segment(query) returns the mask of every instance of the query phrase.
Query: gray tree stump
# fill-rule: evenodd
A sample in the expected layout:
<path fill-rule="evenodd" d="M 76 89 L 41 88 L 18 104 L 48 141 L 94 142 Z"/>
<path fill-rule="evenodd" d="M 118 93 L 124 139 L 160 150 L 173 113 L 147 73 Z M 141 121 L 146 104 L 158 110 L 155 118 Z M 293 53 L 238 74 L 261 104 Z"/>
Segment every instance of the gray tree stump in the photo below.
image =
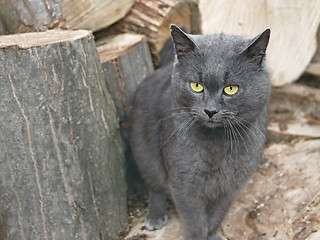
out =
<path fill-rule="evenodd" d="M 141 35 L 125 33 L 100 39 L 97 43 L 99 53 L 106 79 L 106 84 L 117 110 L 120 122 L 121 129 L 121 133 L 126 149 L 127 175 L 129 191 L 134 193 L 143 192 L 141 179 L 137 169 L 132 158 L 129 141 L 128 120 L 128 116 L 130 111 L 130 107 L 132 103 L 132 98 L 138 86 L 143 80 L 146 77 L 154 71 L 151 55 L 145 38 Z"/>
<path fill-rule="evenodd" d="M 65 28 L 72 28 L 85 29 L 95 31 L 108 27 L 121 19 L 127 14 L 135 2 L 135 0 L 87 0 L 83 1 L 73 0 L 0 0 L 0 34 L 8 34 L 35 31 L 41 31 L 59 26 L 63 26 Z"/>
<path fill-rule="evenodd" d="M 106 239 L 117 239 L 118 233 L 126 226 L 127 220 L 124 157 L 115 107 L 106 88 L 103 72 L 91 33 L 87 31 L 64 31 L 54 30 L 48 32 L 1 36 L 0 41 L 0 208 L 0 239 L 39 239 L 43 240 L 56 239 L 81 239 L 85 240 Z"/>

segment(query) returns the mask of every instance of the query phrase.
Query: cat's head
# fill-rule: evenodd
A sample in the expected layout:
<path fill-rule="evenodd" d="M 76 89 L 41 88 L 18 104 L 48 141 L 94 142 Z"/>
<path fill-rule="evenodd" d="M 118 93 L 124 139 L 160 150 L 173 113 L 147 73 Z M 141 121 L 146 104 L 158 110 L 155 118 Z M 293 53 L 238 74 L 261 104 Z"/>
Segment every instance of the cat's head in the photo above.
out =
<path fill-rule="evenodd" d="M 269 28 L 255 38 L 222 34 L 204 35 L 190 35 L 185 33 L 175 25 L 171 25 L 171 37 L 173 41 L 175 49 L 175 60 L 172 78 L 173 91 L 175 95 L 175 99 L 179 107 L 186 110 L 199 122 L 210 127 L 221 126 L 225 124 L 229 121 L 253 121 L 266 105 L 269 99 L 271 89 L 268 72 L 265 61 L 265 56 L 266 50 L 269 40 L 270 32 Z"/>

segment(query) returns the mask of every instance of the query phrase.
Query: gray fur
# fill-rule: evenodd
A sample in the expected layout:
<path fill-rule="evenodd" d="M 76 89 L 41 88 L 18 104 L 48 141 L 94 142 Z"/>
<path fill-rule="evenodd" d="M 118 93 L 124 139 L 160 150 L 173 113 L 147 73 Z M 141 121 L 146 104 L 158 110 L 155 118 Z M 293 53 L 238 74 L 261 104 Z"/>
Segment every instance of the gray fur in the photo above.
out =
<path fill-rule="evenodd" d="M 265 141 L 267 104 L 270 96 L 270 83 L 265 61 L 265 52 L 269 39 L 270 29 L 255 38 L 222 34 L 204 36 L 187 34 L 172 24 L 171 35 L 175 48 L 176 58 L 174 63 L 161 68 L 143 82 L 137 90 L 133 110 L 131 114 L 131 141 L 134 157 L 141 173 L 150 190 L 148 214 L 144 223 L 149 230 L 161 228 L 167 222 L 166 194 L 170 194 L 175 204 L 183 227 L 186 240 L 219 240 L 218 228 L 235 196 L 258 166 L 262 155 Z M 223 93 L 223 88 L 230 85 L 236 85 L 240 88 L 235 95 L 229 96 Z M 201 83 L 204 87 L 204 91 L 198 94 L 190 89 L 191 81 Z M 211 112 L 212 117 L 205 113 L 205 109 Z"/>

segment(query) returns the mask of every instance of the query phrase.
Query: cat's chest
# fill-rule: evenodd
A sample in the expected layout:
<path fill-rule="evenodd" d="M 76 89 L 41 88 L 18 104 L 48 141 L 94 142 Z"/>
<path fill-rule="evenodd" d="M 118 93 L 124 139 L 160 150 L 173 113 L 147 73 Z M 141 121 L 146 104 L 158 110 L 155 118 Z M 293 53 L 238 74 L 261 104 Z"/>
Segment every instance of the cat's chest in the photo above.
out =
<path fill-rule="evenodd" d="M 219 130 L 204 134 L 198 132 L 193 129 L 187 129 L 174 132 L 175 127 L 168 128 L 163 132 L 161 140 L 164 160 L 166 165 L 170 168 L 186 169 L 190 172 L 194 171 L 208 173 L 217 170 L 226 159 L 231 156 L 228 150 L 228 141 L 223 132 Z"/>
<path fill-rule="evenodd" d="M 202 190 L 207 193 L 216 192 L 222 192 L 229 188 L 236 189 L 242 185 L 242 177 L 249 176 L 256 167 L 259 161 L 259 154 L 256 154 L 257 150 L 252 146 L 247 145 L 244 135 L 241 142 L 230 137 L 222 128 L 215 131 L 208 132 L 204 135 L 190 130 L 180 133 L 166 130 L 165 132 L 170 134 L 162 134 L 163 139 L 167 139 L 162 147 L 163 159 L 169 176 L 173 179 L 181 182 L 178 184 L 187 183 L 186 187 L 204 188 Z"/>

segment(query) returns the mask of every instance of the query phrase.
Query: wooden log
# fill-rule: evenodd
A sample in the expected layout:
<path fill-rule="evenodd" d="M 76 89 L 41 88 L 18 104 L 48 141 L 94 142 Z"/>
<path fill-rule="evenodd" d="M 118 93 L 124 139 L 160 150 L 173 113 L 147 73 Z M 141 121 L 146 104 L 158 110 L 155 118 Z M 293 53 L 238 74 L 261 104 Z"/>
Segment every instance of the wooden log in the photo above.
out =
<path fill-rule="evenodd" d="M 169 38 L 169 26 L 173 23 L 181 27 L 185 27 L 188 32 L 196 33 L 200 33 L 200 19 L 198 6 L 194 0 L 162 0 L 158 1 L 140 0 L 135 2 L 135 4 L 127 16 L 112 27 L 111 32 L 115 33 L 119 32 L 141 34 L 145 35 L 149 45 L 153 60 L 156 65 L 159 63 L 159 53 Z"/>
<path fill-rule="evenodd" d="M 118 239 L 118 232 L 124 228 L 127 222 L 126 203 L 126 189 L 124 165 L 124 157 L 119 130 L 119 124 L 114 105 L 106 88 L 103 72 L 91 33 L 85 30 L 73 31 L 52 30 L 47 32 L 0 36 L 0 97 L 1 101 L 0 116 L 0 219 L 1 239 L 9 240 L 14 239 Z"/>
<path fill-rule="evenodd" d="M 320 89 L 313 88 L 298 84 L 289 84 L 278 88 L 274 88 L 272 94 L 271 101 L 269 105 L 269 112 L 268 135 L 269 141 L 291 139 L 295 137 L 314 138 L 320 138 Z"/>
<path fill-rule="evenodd" d="M 40 0 L 36 1 L 28 0 L 0 0 L 0 35 L 5 34 L 16 33 L 20 32 L 41 31 L 51 28 L 57 25 L 62 15 L 61 4 L 59 0 Z"/>
<path fill-rule="evenodd" d="M 106 79 L 106 84 L 117 110 L 120 122 L 121 130 L 121 134 L 126 147 L 127 176 L 128 182 L 128 186 L 130 193 L 144 192 L 142 180 L 139 173 L 132 158 L 129 141 L 128 116 L 130 110 L 130 106 L 132 102 L 132 98 L 137 87 L 143 80 L 147 76 L 151 74 L 154 70 L 150 52 L 146 41 L 143 35 L 125 33 L 101 39 L 97 42 L 98 50 L 102 64 Z"/>
<path fill-rule="evenodd" d="M 320 24 L 318 29 L 317 36 L 317 44 L 318 42 L 316 53 L 315 53 L 311 62 L 308 66 L 306 70 L 306 73 L 315 76 L 320 77 Z"/>
<path fill-rule="evenodd" d="M 126 34 L 110 36 L 97 42 L 97 48 L 106 78 L 106 84 L 115 105 L 122 125 L 127 125 L 126 120 L 128 108 L 129 108 L 135 91 L 138 85 L 142 82 L 144 78 L 151 74 L 154 70 L 149 49 L 144 36 L 135 34 Z"/>
<path fill-rule="evenodd" d="M 318 43 L 316 52 L 313 57 L 312 60 L 313 63 L 320 63 L 320 25 L 319 25 L 317 33 L 317 43 Z"/>
<path fill-rule="evenodd" d="M 307 68 L 306 71 L 307 74 L 315 75 L 316 76 L 320 76 L 320 62 L 313 62 L 315 63 L 310 63 Z"/>
<path fill-rule="evenodd" d="M 84 1 L 72 0 L 61 0 L 62 4 L 62 8 L 63 16 L 65 19 L 65 25 L 71 28 L 80 28 L 89 30 L 93 31 L 97 31 L 107 27 L 113 24 L 124 17 L 129 11 L 135 2 L 135 0 L 88 0 Z"/>
<path fill-rule="evenodd" d="M 41 31 L 59 26 L 72 29 L 77 28 L 85 29 L 95 31 L 105 28 L 113 24 L 125 16 L 134 4 L 135 0 L 88 0 L 84 1 L 72 0 L 39 0 L 35 1 L 31 0 L 0 0 L 0 34 L 5 34 L 26 32 L 35 31 Z"/>
<path fill-rule="evenodd" d="M 200 0 L 200 8 L 202 19 L 202 29 L 204 34 L 226 32 L 224 33 L 254 36 L 261 32 L 268 27 L 271 28 L 271 36 L 270 43 L 268 47 L 267 58 L 271 74 L 271 81 L 274 86 L 280 86 L 297 80 L 309 64 L 316 51 L 317 45 L 316 35 L 320 22 L 320 1 L 316 0 L 311 0 L 307 1 L 301 0 L 285 0 L 281 1 L 275 0 L 248 0 L 244 1 L 206 0 Z"/>

